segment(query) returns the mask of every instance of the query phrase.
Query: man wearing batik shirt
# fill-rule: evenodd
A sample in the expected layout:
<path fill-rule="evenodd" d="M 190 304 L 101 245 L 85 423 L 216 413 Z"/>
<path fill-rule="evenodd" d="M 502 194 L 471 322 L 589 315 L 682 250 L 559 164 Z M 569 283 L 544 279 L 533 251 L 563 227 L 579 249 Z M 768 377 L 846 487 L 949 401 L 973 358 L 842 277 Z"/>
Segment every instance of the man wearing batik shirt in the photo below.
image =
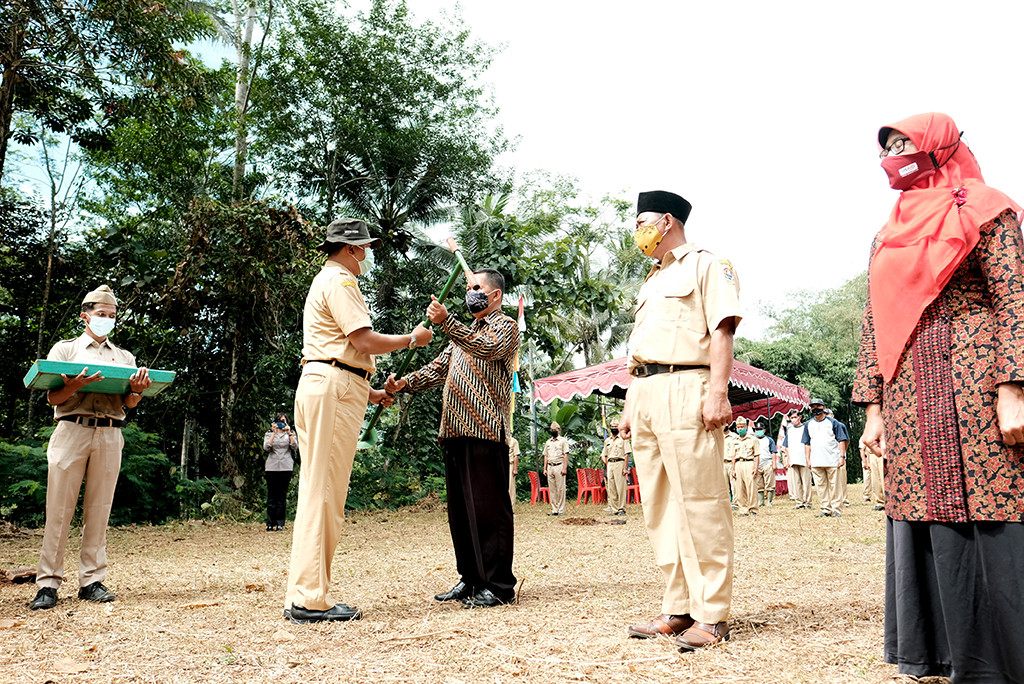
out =
<path fill-rule="evenodd" d="M 451 342 L 434 361 L 402 378 L 388 377 L 386 391 L 419 392 L 444 385 L 439 441 L 445 453 L 449 522 L 460 580 L 450 591 L 434 596 L 437 601 L 461 600 L 465 608 L 490 607 L 511 602 L 515 597 L 516 579 L 512 573 L 513 545 L 513 509 L 508 495 L 510 418 L 513 365 L 521 342 L 516 321 L 500 312 L 505 280 L 497 270 L 478 270 L 479 290 L 467 285 L 466 305 L 475 320 L 468 327 L 455 319 L 435 297 L 427 309 L 427 317 L 451 338 Z"/>

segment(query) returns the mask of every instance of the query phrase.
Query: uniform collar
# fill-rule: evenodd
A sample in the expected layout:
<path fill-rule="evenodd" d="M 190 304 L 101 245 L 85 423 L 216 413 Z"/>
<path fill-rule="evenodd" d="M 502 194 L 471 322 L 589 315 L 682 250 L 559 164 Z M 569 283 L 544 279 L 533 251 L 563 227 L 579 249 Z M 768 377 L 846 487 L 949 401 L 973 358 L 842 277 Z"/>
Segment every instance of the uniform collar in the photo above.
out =
<path fill-rule="evenodd" d="M 334 261 L 328 261 L 324 263 L 323 269 L 333 268 L 339 270 L 343 273 L 351 276 L 355 278 L 357 274 L 354 274 L 348 269 L 338 262 Z"/>
<path fill-rule="evenodd" d="M 105 347 L 113 350 L 115 347 L 110 341 L 109 335 L 101 342 L 99 342 L 86 332 L 83 332 L 79 339 L 81 343 L 87 348 L 90 346 Z"/>
<path fill-rule="evenodd" d="M 687 242 L 667 252 L 663 257 L 662 262 L 656 262 L 653 266 L 647 277 L 649 279 L 652 275 L 676 261 L 681 261 L 689 252 L 696 251 L 700 249 L 693 243 Z"/>

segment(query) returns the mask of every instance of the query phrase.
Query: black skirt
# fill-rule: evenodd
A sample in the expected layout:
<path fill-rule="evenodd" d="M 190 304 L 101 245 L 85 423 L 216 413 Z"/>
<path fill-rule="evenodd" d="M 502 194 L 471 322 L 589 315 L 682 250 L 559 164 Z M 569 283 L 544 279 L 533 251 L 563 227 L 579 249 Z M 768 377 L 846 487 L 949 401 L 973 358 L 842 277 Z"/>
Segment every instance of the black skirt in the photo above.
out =
<path fill-rule="evenodd" d="M 939 523 L 887 520 L 884 661 L 898 665 L 900 674 L 949 677 L 952 683 L 1003 683 L 1024 684 L 1024 523 L 1010 522 Z"/>

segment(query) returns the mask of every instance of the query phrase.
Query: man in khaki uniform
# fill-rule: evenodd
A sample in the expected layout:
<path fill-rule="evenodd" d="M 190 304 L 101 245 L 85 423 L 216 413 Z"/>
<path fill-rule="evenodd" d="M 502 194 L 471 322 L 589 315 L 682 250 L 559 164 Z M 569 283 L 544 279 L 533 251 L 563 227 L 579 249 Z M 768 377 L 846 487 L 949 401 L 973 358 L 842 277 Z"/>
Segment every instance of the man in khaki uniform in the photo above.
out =
<path fill-rule="evenodd" d="M 48 360 L 88 364 L 76 377 L 63 376 L 64 386 L 47 392 L 47 402 L 53 406 L 57 424 L 47 447 L 48 470 L 45 529 L 36 580 L 39 592 L 29 606 L 33 609 L 50 609 L 56 605 L 58 588 L 63 580 L 64 556 L 69 530 L 82 484 L 85 479 L 82 537 L 78 574 L 80 599 L 96 602 L 112 602 L 116 597 L 102 583 L 106 575 L 106 529 L 120 466 L 124 441 L 120 429 L 125 424 L 125 408 L 134 408 L 151 382 L 145 367 L 131 375 L 128 394 L 120 395 L 81 391 L 90 384 L 102 379 L 101 370 L 88 374 L 89 364 L 137 367 L 134 355 L 110 342 L 108 335 L 113 329 L 117 311 L 117 301 L 109 287 L 104 285 L 86 295 L 82 303 L 80 317 L 87 326 L 80 337 L 59 342 L 49 351 Z"/>
<path fill-rule="evenodd" d="M 619 424 L 617 420 L 612 420 L 610 424 L 611 436 L 605 439 L 601 457 L 607 471 L 607 496 L 609 505 L 612 509 L 612 515 L 626 515 L 625 506 L 627 499 L 627 485 L 626 478 L 628 467 L 628 457 L 631 452 L 630 442 L 622 438 L 619 429 Z"/>
<path fill-rule="evenodd" d="M 735 488 L 732 479 L 732 472 L 731 468 L 733 455 L 733 451 L 737 437 L 735 430 L 735 422 L 725 427 L 724 436 L 724 449 L 723 470 L 729 491 L 732 509 L 735 510 L 739 507 L 735 497 Z"/>
<path fill-rule="evenodd" d="M 543 449 L 544 472 L 547 474 L 550 500 L 552 509 L 548 516 L 555 516 L 564 515 L 565 509 L 566 487 L 566 478 L 569 462 L 569 447 L 568 440 L 560 435 L 560 425 L 556 422 L 552 422 L 549 431 L 551 436 L 546 442 Z"/>
<path fill-rule="evenodd" d="M 629 635 L 647 639 L 661 634 L 677 636 L 675 644 L 685 651 L 720 643 L 729 637 L 728 617 L 732 594 L 734 543 L 728 489 L 720 470 L 724 455 L 723 427 L 733 420 L 727 387 L 733 360 L 733 336 L 740 317 L 738 280 L 731 264 L 687 242 L 683 227 L 691 207 L 685 199 L 672 193 L 658 191 L 639 194 L 634 241 L 643 252 L 657 261 L 639 292 L 627 364 L 634 378 L 628 390 L 619 434 L 631 439 L 648 533 L 667 582 L 660 616 L 647 623 L 629 628 Z"/>
<path fill-rule="evenodd" d="M 758 464 L 761 448 L 757 437 L 750 433 L 748 421 L 742 416 L 736 419 L 737 436 L 733 444 L 730 474 L 735 483 L 734 494 L 734 499 L 737 504 L 740 516 L 757 515 L 758 508 L 757 497 L 757 478 L 759 470 Z"/>
<path fill-rule="evenodd" d="M 520 456 L 520 446 L 517 438 L 511 437 L 509 441 L 509 495 L 512 503 L 516 503 L 516 476 L 518 472 L 518 468 Z"/>
<path fill-rule="evenodd" d="M 293 541 L 285 601 L 285 617 L 296 624 L 360 619 L 361 611 L 328 597 L 332 562 L 344 519 L 344 509 L 355 452 L 367 403 L 390 405 L 394 397 L 370 387 L 369 379 L 375 369 L 374 355 L 428 344 L 433 333 L 419 325 L 410 335 L 385 335 L 373 331 L 369 311 L 359 288 L 356 274 L 362 273 L 368 248 L 379 247 L 381 241 L 371 238 L 364 221 L 344 217 L 331 223 L 319 248 L 329 255 L 322 269 L 314 278 L 305 302 L 303 317 L 303 367 L 295 398 L 295 425 L 302 457 Z"/>

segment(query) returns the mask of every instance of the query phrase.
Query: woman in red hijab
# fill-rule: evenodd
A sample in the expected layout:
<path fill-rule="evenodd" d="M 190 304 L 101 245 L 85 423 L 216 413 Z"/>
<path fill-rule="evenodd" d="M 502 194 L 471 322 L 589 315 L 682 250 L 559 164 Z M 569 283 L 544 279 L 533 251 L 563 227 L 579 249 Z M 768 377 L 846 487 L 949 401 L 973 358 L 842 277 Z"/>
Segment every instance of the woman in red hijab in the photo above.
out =
<path fill-rule="evenodd" d="M 862 439 L 872 451 L 887 458 L 886 482 L 887 542 L 885 624 L 885 660 L 911 676 L 946 676 L 953 682 L 1024 682 L 1024 391 L 1024 245 L 1015 201 L 985 184 L 979 166 L 950 116 L 929 112 L 879 129 L 882 166 L 899 197 L 887 223 L 875 238 L 869 266 L 869 295 L 864 314 L 859 364 L 853 391 L 853 400 L 866 408 L 867 419 Z"/>

